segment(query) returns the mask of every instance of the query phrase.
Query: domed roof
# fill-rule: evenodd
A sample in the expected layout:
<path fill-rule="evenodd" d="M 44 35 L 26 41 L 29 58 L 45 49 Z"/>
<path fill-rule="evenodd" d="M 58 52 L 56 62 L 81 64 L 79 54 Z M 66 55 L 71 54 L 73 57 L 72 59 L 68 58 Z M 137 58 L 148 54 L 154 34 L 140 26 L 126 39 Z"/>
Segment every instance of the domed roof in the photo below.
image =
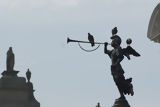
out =
<path fill-rule="evenodd" d="M 147 37 L 152 40 L 156 42 L 160 43 L 160 2 L 155 8 L 153 12 L 149 23 Z"/>

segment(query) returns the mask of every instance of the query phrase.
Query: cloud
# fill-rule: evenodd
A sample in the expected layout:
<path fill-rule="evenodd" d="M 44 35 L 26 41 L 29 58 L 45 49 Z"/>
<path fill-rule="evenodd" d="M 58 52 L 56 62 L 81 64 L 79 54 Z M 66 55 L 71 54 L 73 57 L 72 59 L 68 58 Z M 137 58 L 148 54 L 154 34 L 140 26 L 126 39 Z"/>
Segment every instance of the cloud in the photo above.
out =
<path fill-rule="evenodd" d="M 38 8 L 42 7 L 57 8 L 62 8 L 67 7 L 74 6 L 78 5 L 79 1 L 80 0 L 0 0 L 0 6 L 2 6 L 12 8 L 20 8 L 24 7 L 29 8 Z"/>

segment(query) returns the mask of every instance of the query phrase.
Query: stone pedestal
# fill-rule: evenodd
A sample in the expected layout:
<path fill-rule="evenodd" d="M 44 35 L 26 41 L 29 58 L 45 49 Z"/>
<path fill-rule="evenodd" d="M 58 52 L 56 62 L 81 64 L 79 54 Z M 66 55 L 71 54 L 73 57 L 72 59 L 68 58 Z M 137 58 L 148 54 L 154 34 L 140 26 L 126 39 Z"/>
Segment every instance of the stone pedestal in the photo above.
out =
<path fill-rule="evenodd" d="M 130 107 L 130 106 L 127 100 L 125 99 L 116 99 L 113 106 L 111 107 Z"/>
<path fill-rule="evenodd" d="M 14 76 L 16 77 L 10 76 L 2 76 L 4 77 L 0 78 L 0 107 L 40 107 L 40 103 L 35 99 L 33 92 L 34 92 L 32 83 L 30 82 L 26 82 L 26 79 L 23 77 L 18 77 Z"/>

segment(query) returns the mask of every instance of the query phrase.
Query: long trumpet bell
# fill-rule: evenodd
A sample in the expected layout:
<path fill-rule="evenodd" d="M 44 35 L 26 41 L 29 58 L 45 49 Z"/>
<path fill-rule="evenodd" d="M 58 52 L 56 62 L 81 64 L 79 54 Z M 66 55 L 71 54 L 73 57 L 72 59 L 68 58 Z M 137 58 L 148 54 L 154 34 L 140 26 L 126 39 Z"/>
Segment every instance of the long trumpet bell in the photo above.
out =
<path fill-rule="evenodd" d="M 72 40 L 69 38 L 67 38 L 67 44 Z"/>

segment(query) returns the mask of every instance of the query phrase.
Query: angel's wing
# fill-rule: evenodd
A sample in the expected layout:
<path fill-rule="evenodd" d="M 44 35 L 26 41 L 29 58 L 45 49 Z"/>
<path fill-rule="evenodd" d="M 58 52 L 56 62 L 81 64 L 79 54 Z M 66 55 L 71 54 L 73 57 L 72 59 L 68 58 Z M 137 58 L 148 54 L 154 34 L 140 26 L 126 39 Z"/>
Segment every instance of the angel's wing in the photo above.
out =
<path fill-rule="evenodd" d="M 127 46 L 127 48 L 123 48 L 122 51 L 123 49 L 123 55 L 125 55 L 130 61 L 130 55 L 136 56 L 136 57 L 140 56 L 140 54 L 134 50 L 131 46 Z"/>

